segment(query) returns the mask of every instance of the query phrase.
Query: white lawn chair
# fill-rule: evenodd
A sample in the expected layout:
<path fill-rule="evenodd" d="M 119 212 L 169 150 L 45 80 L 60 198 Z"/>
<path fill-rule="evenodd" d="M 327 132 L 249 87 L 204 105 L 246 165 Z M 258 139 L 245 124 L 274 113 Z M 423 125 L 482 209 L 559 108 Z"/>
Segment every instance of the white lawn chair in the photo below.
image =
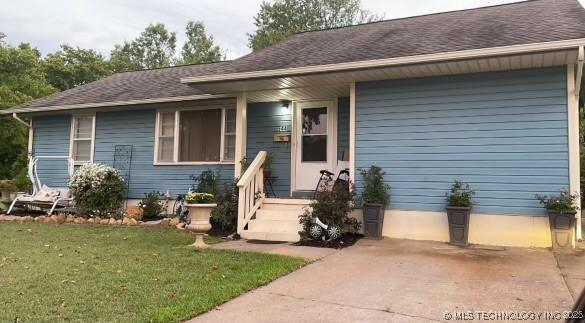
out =
<path fill-rule="evenodd" d="M 36 207 L 50 210 L 46 213 L 51 216 L 56 209 L 66 209 L 73 210 L 74 204 L 68 188 L 51 188 L 41 183 L 38 176 L 37 170 L 37 166 L 39 159 L 47 159 L 51 160 L 60 159 L 65 159 L 67 162 L 67 169 L 69 177 L 71 177 L 73 170 L 73 160 L 67 156 L 36 156 L 29 159 L 28 175 L 32 183 L 33 189 L 32 194 L 22 193 L 18 193 L 7 212 L 7 214 L 10 214 L 14 207 Z"/>

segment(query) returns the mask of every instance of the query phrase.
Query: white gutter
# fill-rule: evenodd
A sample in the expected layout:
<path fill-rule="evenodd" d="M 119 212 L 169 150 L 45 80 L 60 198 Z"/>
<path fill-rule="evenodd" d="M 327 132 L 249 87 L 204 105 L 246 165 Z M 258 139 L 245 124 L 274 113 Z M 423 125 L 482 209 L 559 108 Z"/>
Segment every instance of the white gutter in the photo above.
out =
<path fill-rule="evenodd" d="M 582 83 L 583 71 L 583 67 L 585 59 L 585 53 L 584 46 L 579 46 L 579 51 L 577 63 L 577 72 L 575 88 L 575 93 L 578 101 L 580 93 Z"/>
<path fill-rule="evenodd" d="M 30 122 L 27 122 L 20 118 L 16 113 L 12 113 L 13 118 L 28 128 L 30 128 L 31 127 Z"/>
<path fill-rule="evenodd" d="M 69 105 L 56 106 L 34 107 L 13 108 L 2 111 L 0 109 L 0 114 L 17 113 L 53 111 L 79 109 L 92 108 L 116 106 L 132 105 L 156 103 L 162 103 L 186 101 L 228 98 L 234 97 L 234 95 L 224 94 L 215 95 L 207 94 L 200 95 L 184 96 L 148 99 L 142 99 L 122 101 L 114 101 L 95 103 L 88 103 Z"/>
<path fill-rule="evenodd" d="M 362 61 L 343 63 L 270 70 L 223 74 L 189 77 L 182 78 L 180 83 L 201 83 L 263 78 L 276 77 L 301 74 L 320 73 L 338 71 L 392 66 L 440 61 L 476 58 L 490 56 L 496 56 L 557 50 L 570 49 L 585 45 L 585 38 L 578 39 L 539 43 L 507 46 L 449 52 L 383 59 Z"/>

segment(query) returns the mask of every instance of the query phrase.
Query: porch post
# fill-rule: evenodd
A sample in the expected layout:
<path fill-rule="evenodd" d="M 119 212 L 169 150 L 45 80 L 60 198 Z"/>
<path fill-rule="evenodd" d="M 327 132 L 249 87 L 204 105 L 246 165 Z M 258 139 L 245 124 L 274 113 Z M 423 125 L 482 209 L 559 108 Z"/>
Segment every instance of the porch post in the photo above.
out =
<path fill-rule="evenodd" d="M 576 92 L 575 65 L 569 64 L 567 68 L 568 121 L 569 163 L 569 187 L 570 193 L 580 192 L 580 158 L 579 135 L 579 123 L 578 96 Z M 580 206 L 581 207 L 580 198 L 575 203 L 579 209 L 576 224 L 576 239 L 582 239 L 581 214 Z"/>
<path fill-rule="evenodd" d="M 236 132 L 235 161 L 235 177 L 238 178 L 242 175 L 240 161 L 246 156 L 247 136 L 247 98 L 246 93 L 241 93 L 237 95 L 236 109 Z"/>
<path fill-rule="evenodd" d="M 355 124 L 356 118 L 355 112 L 356 106 L 356 85 L 354 81 L 350 85 L 350 100 L 349 123 L 350 128 L 349 133 L 349 161 L 350 179 L 355 183 L 356 180 L 355 175 L 355 128 L 356 122 Z"/>

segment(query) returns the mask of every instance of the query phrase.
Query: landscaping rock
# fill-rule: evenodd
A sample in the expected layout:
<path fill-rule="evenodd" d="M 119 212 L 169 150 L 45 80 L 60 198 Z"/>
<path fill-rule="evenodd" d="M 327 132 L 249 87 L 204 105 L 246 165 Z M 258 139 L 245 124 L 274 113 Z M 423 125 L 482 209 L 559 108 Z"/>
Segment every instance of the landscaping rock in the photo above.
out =
<path fill-rule="evenodd" d="M 98 224 L 105 225 L 109 224 L 109 219 L 102 219 L 98 222 L 100 223 Z"/>
<path fill-rule="evenodd" d="M 67 223 L 73 223 L 75 219 L 76 218 L 72 215 L 67 215 L 66 220 Z"/>
<path fill-rule="evenodd" d="M 88 219 L 87 219 L 86 223 L 91 224 L 95 223 L 95 219 L 94 218 L 90 218 Z"/>
<path fill-rule="evenodd" d="M 116 223 L 116 219 L 112 218 L 110 218 L 108 222 L 109 225 L 115 225 Z"/>
<path fill-rule="evenodd" d="M 160 225 L 164 227 L 165 227 L 169 226 L 170 222 L 170 219 L 166 218 L 165 219 L 161 219 L 160 221 Z"/>
<path fill-rule="evenodd" d="M 61 214 L 56 216 L 56 223 L 61 224 L 66 222 L 67 218 L 67 216 L 63 214 Z"/>
<path fill-rule="evenodd" d="M 126 212 L 125 217 L 134 219 L 137 221 L 142 220 L 144 214 L 144 210 L 141 208 L 137 207 L 133 206 L 135 207 L 128 207 L 126 210 Z"/>
<path fill-rule="evenodd" d="M 6 215 L 2 214 L 0 216 L 0 222 L 5 221 L 5 216 Z"/>
<path fill-rule="evenodd" d="M 133 218 L 125 217 L 123 220 L 122 224 L 126 225 L 130 225 L 133 226 L 138 224 L 138 222 L 137 220 Z"/>
<path fill-rule="evenodd" d="M 77 218 L 80 225 L 81 224 L 85 224 L 87 223 L 87 219 L 83 217 L 79 217 L 81 218 Z"/>
<path fill-rule="evenodd" d="M 35 218 L 35 222 L 41 223 L 45 223 L 47 219 L 47 217 L 45 216 L 40 216 Z"/>
<path fill-rule="evenodd" d="M 170 219 L 170 221 L 169 225 L 172 226 L 176 226 L 180 223 L 180 219 L 177 217 L 173 217 L 175 218 Z"/>
<path fill-rule="evenodd" d="M 24 216 L 23 219 L 23 223 L 29 222 L 33 222 L 34 220 L 35 219 L 31 216 Z"/>
<path fill-rule="evenodd" d="M 121 219 L 117 219 L 119 220 L 116 220 L 116 225 L 121 225 L 122 224 L 122 220 Z"/>
<path fill-rule="evenodd" d="M 180 230 L 185 230 L 185 223 L 180 223 L 175 226 L 175 227 Z"/>

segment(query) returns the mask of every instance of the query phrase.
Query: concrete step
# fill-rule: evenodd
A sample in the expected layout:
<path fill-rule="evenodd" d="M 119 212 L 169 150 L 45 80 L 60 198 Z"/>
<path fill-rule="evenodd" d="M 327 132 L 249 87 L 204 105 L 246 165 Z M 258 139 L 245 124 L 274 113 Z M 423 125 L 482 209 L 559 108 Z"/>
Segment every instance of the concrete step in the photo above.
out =
<path fill-rule="evenodd" d="M 301 210 L 279 210 L 260 208 L 256 213 L 256 219 L 269 220 L 295 221 L 298 221 L 298 217 L 304 212 Z"/>
<path fill-rule="evenodd" d="M 262 232 L 285 233 L 296 233 L 302 229 L 301 225 L 298 222 L 298 220 L 294 221 L 288 220 L 285 221 L 281 220 L 270 220 L 257 219 L 251 220 L 248 224 L 248 230 L 254 232 Z"/>
<path fill-rule="evenodd" d="M 254 232 L 247 230 L 243 230 L 241 236 L 242 238 L 250 240 L 278 241 L 289 242 L 297 242 L 301 239 L 298 233 L 284 233 L 262 232 Z"/>
<path fill-rule="evenodd" d="M 264 200 L 262 208 L 266 209 L 283 210 L 301 210 L 309 205 L 311 202 L 310 200 L 294 199 L 284 199 L 272 198 L 268 198 Z"/>

